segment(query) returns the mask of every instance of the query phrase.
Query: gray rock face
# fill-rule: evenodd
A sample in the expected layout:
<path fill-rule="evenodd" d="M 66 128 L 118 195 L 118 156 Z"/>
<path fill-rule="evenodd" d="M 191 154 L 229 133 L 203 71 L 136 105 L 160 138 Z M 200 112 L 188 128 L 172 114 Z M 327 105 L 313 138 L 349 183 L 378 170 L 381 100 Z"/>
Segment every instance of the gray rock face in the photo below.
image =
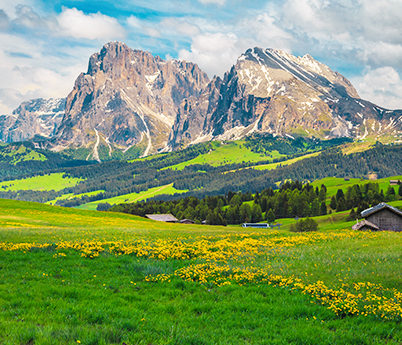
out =
<path fill-rule="evenodd" d="M 158 57 L 153 57 L 150 53 L 131 49 L 123 43 L 113 42 L 105 45 L 100 52 L 92 55 L 90 59 L 87 73 L 83 73 L 77 78 L 74 88 L 67 98 L 65 116 L 57 132 L 54 149 L 62 149 L 66 147 L 88 147 L 93 148 L 93 157 L 96 159 L 98 145 L 108 145 L 110 150 L 115 149 L 127 150 L 134 145 L 142 144 L 145 149 L 143 156 L 166 148 L 169 135 L 177 114 L 177 110 L 183 99 L 190 97 L 198 97 L 209 82 L 208 76 L 193 63 L 175 60 L 165 61 Z"/>
<path fill-rule="evenodd" d="M 296 57 L 279 50 L 254 48 L 249 50 L 238 58 L 237 62 L 222 80 L 216 77 L 198 98 L 193 97 L 182 101 L 171 135 L 169 144 L 172 149 L 207 140 L 239 139 L 255 131 L 266 132 L 276 135 L 285 135 L 296 136 L 300 135 L 326 138 L 343 136 L 361 138 L 373 133 L 398 135 L 400 133 L 402 111 L 389 111 L 361 99 L 349 81 L 341 75 L 307 55 L 302 57 Z"/>
<path fill-rule="evenodd" d="M 41 99 L 25 102 L 9 116 L 0 116 L 0 140 L 7 142 L 26 140 L 37 134 L 53 139 L 46 142 L 40 141 L 40 146 L 60 150 L 67 148 L 86 148 L 87 159 L 112 159 L 114 151 L 120 154 L 132 148 L 141 152 L 143 156 L 160 151 L 172 150 L 208 140 L 234 140 L 256 131 L 279 135 L 327 138 L 344 136 L 363 139 L 368 135 L 389 135 L 397 138 L 401 136 L 402 110 L 393 111 L 382 108 L 360 98 L 348 79 L 308 56 L 296 57 L 279 50 L 255 48 L 247 50 L 223 78 L 215 77 L 212 81 L 192 62 L 174 60 L 166 61 L 147 52 L 129 49 L 124 43 L 111 42 L 90 57 L 87 72 L 79 75 L 71 92 L 66 99 L 45 100 Z"/>
<path fill-rule="evenodd" d="M 8 143 L 27 140 L 37 135 L 50 138 L 54 135 L 64 115 L 65 109 L 65 98 L 61 98 L 57 99 L 35 99 L 22 103 L 17 109 L 13 111 L 12 115 L 4 115 L 0 116 L 0 137 L 1 141 Z"/>

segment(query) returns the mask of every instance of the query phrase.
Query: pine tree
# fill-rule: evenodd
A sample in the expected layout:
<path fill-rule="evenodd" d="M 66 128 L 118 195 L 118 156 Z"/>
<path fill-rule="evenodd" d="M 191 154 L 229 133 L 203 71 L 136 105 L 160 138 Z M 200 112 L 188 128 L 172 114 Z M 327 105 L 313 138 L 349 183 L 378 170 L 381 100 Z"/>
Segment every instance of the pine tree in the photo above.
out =
<path fill-rule="evenodd" d="M 327 213 L 327 207 L 325 202 L 322 202 L 320 206 L 320 215 L 326 215 Z"/>
<path fill-rule="evenodd" d="M 331 199 L 330 204 L 330 208 L 334 210 L 337 209 L 337 202 L 335 197 L 334 195 Z"/>
<path fill-rule="evenodd" d="M 320 214 L 320 206 L 318 198 L 315 198 L 312 203 L 311 208 L 311 216 L 316 217 L 314 216 L 319 216 Z"/>
<path fill-rule="evenodd" d="M 336 211 L 338 212 L 346 210 L 346 206 L 345 202 L 343 198 L 340 198 L 337 204 L 337 206 Z"/>
<path fill-rule="evenodd" d="M 266 218 L 267 222 L 269 223 L 273 223 L 275 220 L 275 215 L 272 209 L 271 208 L 267 211 Z"/>

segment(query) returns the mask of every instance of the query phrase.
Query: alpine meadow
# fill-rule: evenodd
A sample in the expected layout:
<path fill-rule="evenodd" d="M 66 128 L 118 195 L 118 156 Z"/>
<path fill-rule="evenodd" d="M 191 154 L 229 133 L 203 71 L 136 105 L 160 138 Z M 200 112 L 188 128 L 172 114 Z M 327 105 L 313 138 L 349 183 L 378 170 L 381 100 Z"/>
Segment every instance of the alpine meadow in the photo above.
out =
<path fill-rule="evenodd" d="M 84 1 L 0 0 L 0 345 L 263 345 L 341 345 L 402 344 L 402 37 L 399 33 L 402 6 L 396 1 L 257 0 L 252 2 L 226 0 Z"/>

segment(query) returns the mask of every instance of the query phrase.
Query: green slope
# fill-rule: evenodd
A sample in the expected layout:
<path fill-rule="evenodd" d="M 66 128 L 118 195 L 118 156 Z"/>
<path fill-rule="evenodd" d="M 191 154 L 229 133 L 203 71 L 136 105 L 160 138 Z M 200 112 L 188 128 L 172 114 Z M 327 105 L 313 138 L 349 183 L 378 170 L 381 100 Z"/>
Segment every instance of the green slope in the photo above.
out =
<path fill-rule="evenodd" d="M 0 182 L 0 190 L 6 191 L 29 190 L 41 191 L 46 191 L 53 190 L 58 191 L 68 187 L 72 187 L 76 186 L 79 182 L 85 180 L 80 178 L 76 178 L 66 177 L 64 173 L 54 173 L 51 174 L 16 180 Z"/>
<path fill-rule="evenodd" d="M 195 225 L 167 224 L 125 214 L 69 209 L 34 203 L 0 200 L 0 265 L 1 273 L 0 296 L 0 344 L 226 344 L 294 344 L 325 345 L 362 344 L 398 344 L 402 342 L 401 256 L 402 246 L 399 233 L 346 231 L 339 229 L 299 234 L 281 230 L 254 231 L 237 227 L 219 227 Z"/>
<path fill-rule="evenodd" d="M 143 191 L 139 193 L 134 193 L 126 194 L 111 198 L 104 199 L 84 204 L 77 207 L 79 209 L 92 210 L 96 210 L 98 203 L 108 203 L 112 205 L 114 204 L 127 203 L 139 202 L 156 196 L 165 194 L 169 195 L 185 193 L 188 190 L 178 190 L 173 187 L 173 182 L 172 184 L 151 188 L 146 191 Z"/>
<path fill-rule="evenodd" d="M 199 164 L 200 165 L 208 164 L 212 166 L 216 166 L 232 164 L 265 161 L 285 156 L 275 151 L 270 152 L 270 155 L 268 155 L 252 152 L 251 149 L 245 147 L 245 141 L 239 140 L 241 141 L 222 142 L 224 143 L 212 142 L 212 147 L 211 151 L 205 154 L 202 154 L 195 158 L 185 162 L 163 168 L 165 169 L 182 170 L 187 166 Z"/>

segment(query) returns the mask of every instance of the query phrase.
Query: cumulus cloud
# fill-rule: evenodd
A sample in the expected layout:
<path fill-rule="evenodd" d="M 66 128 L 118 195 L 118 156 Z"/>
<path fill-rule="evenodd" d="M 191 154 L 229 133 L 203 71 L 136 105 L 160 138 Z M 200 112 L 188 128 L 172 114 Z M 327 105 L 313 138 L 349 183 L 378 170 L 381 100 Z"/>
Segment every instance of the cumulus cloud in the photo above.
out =
<path fill-rule="evenodd" d="M 195 62 L 212 77 L 214 75 L 218 75 L 222 76 L 224 72 L 228 71 L 236 61 L 238 57 L 248 49 L 255 46 L 259 46 L 265 48 L 271 47 L 280 49 L 290 52 L 292 37 L 284 30 L 279 27 L 276 23 L 276 19 L 267 12 L 260 12 L 253 12 L 238 21 L 232 25 L 216 22 L 206 22 L 203 20 L 194 20 L 193 23 L 197 25 L 197 29 L 198 33 L 191 37 L 191 45 L 190 49 L 181 49 L 179 52 L 179 58 Z"/>
<path fill-rule="evenodd" d="M 392 109 L 402 109 L 402 81 L 400 76 L 394 68 L 390 67 L 382 67 L 372 70 L 370 69 L 365 72 L 363 76 L 355 78 L 351 80 L 357 90 L 362 98 L 369 100 L 374 103 L 385 108 Z"/>
<path fill-rule="evenodd" d="M 63 36 L 70 36 L 79 39 L 92 39 L 90 40 L 99 39 L 106 40 L 110 39 L 121 38 L 125 36 L 125 32 L 123 28 L 116 19 L 99 13 L 86 15 L 81 11 L 74 8 L 66 8 L 64 7 L 61 13 L 57 18 L 58 23 L 60 27 L 60 31 L 59 34 Z"/>
<path fill-rule="evenodd" d="M 38 14 L 32 9 L 32 7 L 24 5 L 19 5 L 17 6 L 16 7 L 16 19 L 13 20 L 13 24 L 20 27 L 24 27 L 30 29 L 35 29 L 35 30 L 47 28 L 48 26 L 45 20 Z"/>
<path fill-rule="evenodd" d="M 199 66 L 211 76 L 216 75 L 222 75 L 222 72 L 227 70 L 235 63 L 237 58 L 239 55 L 239 47 L 238 49 L 239 42 L 238 37 L 232 33 L 225 34 L 219 33 L 208 33 L 202 34 L 196 36 L 192 39 L 191 50 L 184 49 L 180 50 L 179 55 L 180 59 L 196 62 Z"/>
<path fill-rule="evenodd" d="M 369 65 L 373 63 L 384 64 L 396 67 L 402 67 L 402 59 L 395 59 L 394 54 L 387 54 L 388 51 L 393 52 L 402 45 L 402 37 L 400 33 L 400 18 L 402 14 L 402 2 L 393 0 L 378 1 L 370 0 L 359 0 L 355 1 L 341 0 L 330 1 L 324 0 L 287 0 L 283 6 L 278 9 L 278 20 L 284 29 L 300 39 L 305 48 L 311 51 L 321 51 L 323 56 L 328 51 L 332 56 L 331 48 L 338 46 L 337 54 L 339 59 L 353 57 L 348 52 L 356 52 L 354 59 Z"/>

